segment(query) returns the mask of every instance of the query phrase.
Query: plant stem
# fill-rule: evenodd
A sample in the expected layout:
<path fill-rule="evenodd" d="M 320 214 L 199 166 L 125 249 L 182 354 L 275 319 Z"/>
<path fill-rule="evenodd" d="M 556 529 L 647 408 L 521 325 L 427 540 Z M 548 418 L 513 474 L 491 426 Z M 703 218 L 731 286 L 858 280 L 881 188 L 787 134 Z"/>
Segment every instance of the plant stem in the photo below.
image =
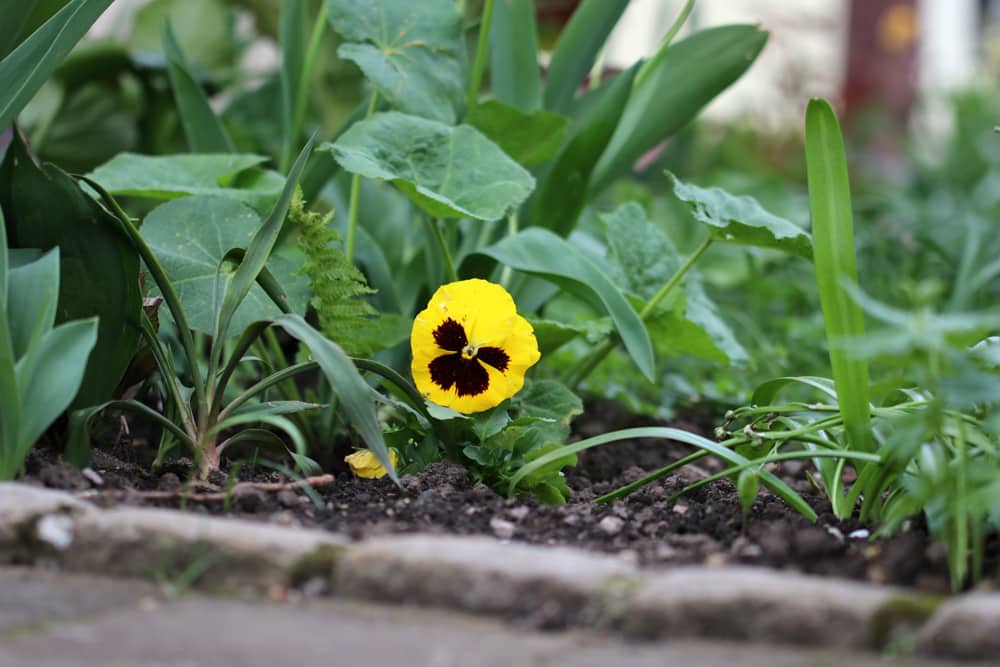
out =
<path fill-rule="evenodd" d="M 280 173 L 286 173 L 294 157 L 294 148 L 302 126 L 306 109 L 308 96 L 308 86 L 327 22 L 328 14 L 328 6 L 325 1 L 320 3 L 320 8 L 311 34 L 304 61 L 300 79 L 297 83 L 296 97 L 294 109 L 294 116 L 289 127 L 280 164 Z"/>
<path fill-rule="evenodd" d="M 481 20 L 477 46 L 466 103 L 466 113 L 476 104 L 485 67 L 495 0 L 485 0 Z"/>
<path fill-rule="evenodd" d="M 664 57 L 672 41 L 686 21 L 693 8 L 695 0 L 687 0 L 679 15 L 671 26 L 661 43 L 657 51 L 640 69 L 636 75 L 634 87 L 638 87 L 641 83 Z"/>
<path fill-rule="evenodd" d="M 713 242 L 710 236 L 701 243 L 671 277 L 654 295 L 639 313 L 640 319 L 645 322 L 658 306 L 681 281 L 687 272 Z M 620 338 L 613 336 L 609 336 L 565 376 L 565 381 L 570 389 L 575 389 L 600 363 L 619 343 Z"/>
<path fill-rule="evenodd" d="M 518 233 L 518 220 L 516 211 L 512 211 L 508 217 L 508 223 L 507 234 L 509 238 Z M 512 270 L 509 265 L 505 265 L 502 270 L 500 278 L 500 284 L 505 288 L 509 288 L 510 280 L 512 276 Z"/>
<path fill-rule="evenodd" d="M 435 218 L 425 217 L 426 222 L 430 227 L 437 242 L 444 263 L 447 276 L 449 282 L 455 282 L 459 280 L 458 275 L 449 250 L 447 242 L 440 228 L 439 221 Z"/>
<path fill-rule="evenodd" d="M 356 232 L 358 219 L 361 179 L 360 175 L 354 174 L 351 179 L 347 232 L 345 243 L 345 255 L 348 261 L 352 263 L 356 242 Z M 371 118 L 377 106 L 378 98 L 378 91 L 374 89 L 366 112 L 365 119 Z"/>

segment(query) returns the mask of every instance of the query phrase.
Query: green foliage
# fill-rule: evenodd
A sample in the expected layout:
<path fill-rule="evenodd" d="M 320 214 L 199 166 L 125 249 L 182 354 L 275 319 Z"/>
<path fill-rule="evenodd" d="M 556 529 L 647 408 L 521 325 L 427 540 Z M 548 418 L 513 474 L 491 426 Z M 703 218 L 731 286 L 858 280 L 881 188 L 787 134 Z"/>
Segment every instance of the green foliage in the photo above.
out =
<path fill-rule="evenodd" d="M 350 355 L 364 356 L 399 342 L 408 336 L 408 323 L 400 338 L 398 325 L 394 333 L 391 326 L 398 323 L 394 317 L 385 322 L 363 297 L 376 292 L 368 286 L 362 273 L 348 261 L 339 246 L 340 235 L 328 225 L 334 213 L 326 215 L 306 210 L 301 196 L 293 200 L 288 221 L 298 229 L 298 245 L 305 257 L 299 272 L 308 276 L 313 294 L 310 304 L 316 311 L 323 334 L 331 340 L 338 341 Z M 396 334 L 386 341 L 385 333 Z"/>
<path fill-rule="evenodd" d="M 98 322 L 94 318 L 55 325 L 60 278 L 59 273 L 60 262 L 59 249 L 55 248 L 39 257 L 8 249 L 4 218 L 0 211 L 0 479 L 11 479 L 20 471 L 28 452 L 42 434 L 72 402 L 83 380 L 88 357 L 98 337 Z"/>
<path fill-rule="evenodd" d="M 356 63 L 376 88 L 393 106 L 401 111 L 444 123 L 453 123 L 457 118 L 462 99 L 463 69 L 465 59 L 461 17 L 453 0 L 423 0 L 417 12 L 410 0 L 377 0 L 361 3 L 350 0 L 326 0 L 331 25 L 346 41 L 338 50 L 338 56 Z"/>
<path fill-rule="evenodd" d="M 497 100 L 488 100 L 470 109 L 466 117 L 465 121 L 499 146 L 507 155 L 523 166 L 543 164 L 553 158 L 560 148 L 565 138 L 567 119 L 563 116 L 542 110 L 538 110 L 528 113 Z"/>
<path fill-rule="evenodd" d="M 106 8 L 111 4 L 111 0 L 71 0 L 49 20 L 20 44 L 0 62 L 0 110 L 0 128 L 6 128 L 50 76 Z M 13 20 L 20 23 L 24 21 L 23 9 L 13 13 Z M 5 22 L 11 10 L 3 5 Z"/>
<path fill-rule="evenodd" d="M 366 177 L 390 181 L 431 216 L 447 218 L 465 217 L 487 221 L 497 220 L 524 201 L 534 188 L 534 178 L 477 130 L 465 125 L 453 127 L 434 121 L 395 112 L 386 112 L 355 124 L 333 144 L 324 144 L 346 171 Z"/>
<path fill-rule="evenodd" d="M 535 3 L 531 0 L 499 0 L 494 7 L 490 43 L 490 82 L 492 93 L 497 100 L 525 113 L 532 113 L 539 109 L 542 103 L 541 76 L 538 61 L 538 40 L 535 19 Z"/>
<path fill-rule="evenodd" d="M 90 353 L 86 371 L 73 405 L 79 408 L 109 400 L 121 380 L 138 346 L 142 300 L 139 279 L 140 271 L 139 258 L 120 231 L 114 218 L 80 188 L 74 179 L 53 164 L 37 167 L 18 133 L 9 149 L 0 170 L 0 204 L 6 213 L 8 233 L 11 247 L 47 250 L 58 247 L 61 279 L 55 283 L 59 290 L 56 322 L 60 323 L 94 317 L 99 318 L 97 342 Z"/>

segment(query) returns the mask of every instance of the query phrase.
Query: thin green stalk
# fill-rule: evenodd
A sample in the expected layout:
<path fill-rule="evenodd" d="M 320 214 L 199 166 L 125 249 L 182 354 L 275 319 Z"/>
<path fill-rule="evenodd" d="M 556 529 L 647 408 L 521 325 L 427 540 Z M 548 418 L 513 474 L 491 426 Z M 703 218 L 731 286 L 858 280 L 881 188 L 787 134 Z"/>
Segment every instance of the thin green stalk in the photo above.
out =
<path fill-rule="evenodd" d="M 958 421 L 957 428 L 957 437 L 955 441 L 956 465 L 954 508 L 954 544 L 949 545 L 949 559 L 951 567 L 951 582 L 953 590 L 957 591 L 966 578 L 968 566 L 969 538 L 969 518 L 967 506 L 967 481 L 966 477 L 967 455 L 967 447 L 965 427 L 964 423 Z"/>
<path fill-rule="evenodd" d="M 517 234 L 519 225 L 516 211 L 512 211 L 508 217 L 507 236 L 511 237 Z M 500 284 L 507 289 L 512 276 L 512 270 L 509 265 L 505 265 L 502 270 L 500 278 Z"/>
<path fill-rule="evenodd" d="M 634 87 L 640 86 L 642 82 L 664 57 L 671 43 L 685 23 L 693 8 L 695 0 L 687 0 L 679 15 L 671 26 L 661 43 L 656 54 L 645 63 L 640 69 L 636 76 Z"/>
<path fill-rule="evenodd" d="M 345 242 L 345 256 L 349 262 L 353 261 L 354 252 L 356 244 L 356 232 L 358 220 L 361 180 L 361 176 L 357 174 L 353 174 L 351 182 L 348 215 L 347 232 Z M 377 106 L 378 100 L 378 92 L 374 89 L 366 112 L 365 119 L 371 118 Z"/>
<path fill-rule="evenodd" d="M 675 273 L 654 295 L 639 313 L 640 320 L 646 321 L 659 305 L 681 281 L 688 271 L 712 243 L 712 237 L 707 237 L 692 253 Z M 608 337 L 565 376 L 565 382 L 571 389 L 575 389 L 604 359 L 620 342 L 617 337 Z"/>
<path fill-rule="evenodd" d="M 449 282 L 455 282 L 459 280 L 457 272 L 452 259 L 448 244 L 440 228 L 439 220 L 425 217 L 425 220 L 431 229 L 436 240 L 444 263 L 447 276 Z"/>
<path fill-rule="evenodd" d="M 309 83 L 322 38 L 324 34 L 328 16 L 328 4 L 322 1 L 310 38 L 301 74 L 301 79 L 297 84 L 297 90 L 295 106 L 295 114 L 289 129 L 289 136 L 285 144 L 280 164 L 280 173 L 286 173 L 294 157 L 295 138 L 298 137 L 303 123 L 307 104 Z"/>
<path fill-rule="evenodd" d="M 483 10 L 475 58 L 472 69 L 470 83 L 466 101 L 466 107 L 467 113 L 477 102 L 487 58 L 491 25 L 495 0 L 485 0 Z"/>

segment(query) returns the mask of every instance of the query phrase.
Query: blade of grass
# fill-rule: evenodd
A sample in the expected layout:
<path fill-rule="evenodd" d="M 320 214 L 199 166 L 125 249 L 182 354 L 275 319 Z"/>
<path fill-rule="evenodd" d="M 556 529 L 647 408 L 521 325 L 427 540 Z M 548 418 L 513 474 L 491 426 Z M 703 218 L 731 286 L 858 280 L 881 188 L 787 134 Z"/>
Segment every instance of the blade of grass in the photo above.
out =
<path fill-rule="evenodd" d="M 859 337 L 864 335 L 864 319 L 862 311 L 843 287 L 845 281 L 857 285 L 857 274 L 850 192 L 845 152 L 839 124 L 832 108 L 824 99 L 812 99 L 808 105 L 806 117 L 806 151 L 808 184 L 814 243 L 814 261 L 834 380 L 850 447 L 857 450 L 872 451 L 872 442 L 870 428 L 869 376 L 867 360 L 852 358 L 841 342 L 848 337 Z"/>

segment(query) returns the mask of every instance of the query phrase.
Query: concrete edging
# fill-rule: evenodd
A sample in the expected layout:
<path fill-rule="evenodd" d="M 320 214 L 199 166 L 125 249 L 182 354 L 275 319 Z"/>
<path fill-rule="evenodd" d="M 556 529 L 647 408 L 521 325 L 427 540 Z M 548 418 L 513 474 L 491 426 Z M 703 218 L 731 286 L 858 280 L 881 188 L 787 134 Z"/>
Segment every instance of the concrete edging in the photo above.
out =
<path fill-rule="evenodd" d="M 750 567 L 683 567 L 656 571 L 642 570 L 617 559 L 568 548 L 509 543 L 486 538 L 418 534 L 379 538 L 355 543 L 323 531 L 277 526 L 239 519 L 209 517 L 173 510 L 137 508 L 100 509 L 69 494 L 16 483 L 0 483 L 0 564 L 49 565 L 72 571 L 167 580 L 196 573 L 199 587 L 265 590 L 273 586 L 298 586 L 310 581 L 340 597 L 441 608 L 502 617 L 535 627 L 584 627 L 641 639 L 714 637 L 724 639 L 867 650 L 911 646 L 924 656 L 960 658 L 1000 657 L 1000 594 L 979 592 L 942 600 L 905 590 Z"/>

